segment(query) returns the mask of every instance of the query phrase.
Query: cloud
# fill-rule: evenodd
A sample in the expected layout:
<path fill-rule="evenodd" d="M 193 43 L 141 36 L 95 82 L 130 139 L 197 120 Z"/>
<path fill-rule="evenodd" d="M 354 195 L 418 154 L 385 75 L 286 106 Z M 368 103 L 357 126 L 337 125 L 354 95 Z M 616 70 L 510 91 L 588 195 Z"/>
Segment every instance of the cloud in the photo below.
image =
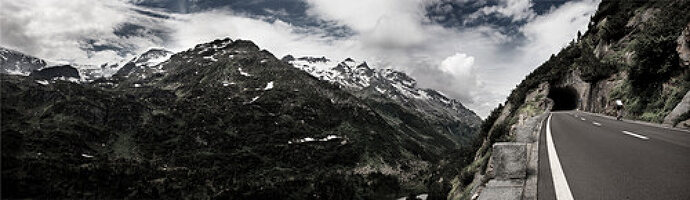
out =
<path fill-rule="evenodd" d="M 521 31 L 529 42 L 521 50 L 525 52 L 534 52 L 539 55 L 543 56 L 547 56 L 566 46 L 568 42 L 575 38 L 578 30 L 584 33 L 590 18 L 594 13 L 599 1 L 595 0 L 583 0 L 581 1 L 567 3 L 547 14 L 535 18 L 534 20 L 522 27 Z"/>
<path fill-rule="evenodd" d="M 471 16 L 472 18 L 476 18 L 496 13 L 506 17 L 511 17 L 513 22 L 523 20 L 528 20 L 534 17 L 535 13 L 532 9 L 532 0 L 500 0 L 498 5 L 484 7 L 480 9 Z"/>
<path fill-rule="evenodd" d="M 343 1 L 321 0 L 305 0 L 307 7 L 304 13 L 289 13 L 285 10 L 274 9 L 269 12 L 284 17 L 250 15 L 222 8 L 187 14 L 171 13 L 134 6 L 127 1 L 57 0 L 38 0 L 34 1 L 3 1 L 0 11 L 1 35 L 0 45 L 18 50 L 43 58 L 89 64 L 98 64 L 142 52 L 152 46 L 160 46 L 178 51 L 190 48 L 197 44 L 224 37 L 251 40 L 279 57 L 289 54 L 300 56 L 325 56 L 335 60 L 341 60 L 348 57 L 367 62 L 378 68 L 392 68 L 406 72 L 416 79 L 420 86 L 436 89 L 458 99 L 481 116 L 485 116 L 499 103 L 503 102 L 513 87 L 528 73 L 569 42 L 579 30 L 585 30 L 590 15 L 595 11 L 598 0 L 579 0 L 564 4 L 541 15 L 536 15 L 532 8 L 532 3 L 526 0 L 504 1 L 477 9 L 477 17 L 488 15 L 498 15 L 509 17 L 514 21 L 520 21 L 517 35 L 511 35 L 501 31 L 495 24 L 479 24 L 470 28 L 446 27 L 428 18 L 427 8 L 438 8 L 438 12 L 452 13 L 453 6 L 432 6 L 440 0 L 357 0 Z M 294 25 L 288 20 L 291 15 L 310 17 L 320 24 L 312 26 Z M 349 34 L 332 34 L 346 29 Z"/>
<path fill-rule="evenodd" d="M 461 53 L 457 53 L 454 55 L 449 57 L 442 61 L 440 65 L 440 69 L 444 72 L 450 73 L 455 76 L 463 77 L 467 77 L 474 74 L 474 58 L 465 54 Z"/>
<path fill-rule="evenodd" d="M 298 55 L 323 55 L 335 58 L 340 58 L 344 59 L 348 51 L 348 46 L 352 46 L 353 40 L 336 40 L 318 27 L 297 27 L 278 19 L 271 21 L 244 16 L 227 10 L 211 10 L 213 11 L 189 14 L 172 14 L 173 19 L 165 22 L 165 26 L 175 30 L 171 35 L 170 44 L 166 47 L 176 51 L 190 48 L 197 44 L 207 42 L 219 38 L 229 37 L 233 39 L 238 39 L 251 40 L 260 47 L 269 50 L 275 55 L 279 57 L 289 54 Z M 339 47 L 339 50 L 335 50 L 334 47 Z"/>
<path fill-rule="evenodd" d="M 481 82 L 479 81 L 474 60 L 474 57 L 467 55 L 463 53 L 457 53 L 453 55 L 446 58 L 438 65 L 440 71 L 449 75 L 452 81 L 450 81 L 453 86 L 455 90 L 465 91 L 467 92 L 453 93 L 456 98 L 460 98 L 465 102 L 474 102 L 473 96 L 477 95 L 475 89 L 481 87 Z"/>
<path fill-rule="evenodd" d="M 331 21 L 352 28 L 357 34 L 356 39 L 362 43 L 361 45 L 369 48 L 388 49 L 402 49 L 414 47 L 424 43 L 429 37 L 424 29 L 429 26 L 422 23 L 425 21 L 422 1 L 416 0 L 380 0 L 376 1 L 362 0 L 340 1 L 318 0 L 307 0 L 310 6 L 307 11 L 307 14 L 327 21 Z"/>
<path fill-rule="evenodd" d="M 37 0 L 35 1 L 4 1 L 0 7 L 1 40 L 0 45 L 11 48 L 33 55 L 57 61 L 78 62 L 85 64 L 96 64 L 110 61 L 120 56 L 120 50 L 127 49 L 135 51 L 140 47 L 156 45 L 156 37 L 146 35 L 139 37 L 121 37 L 114 34 L 114 30 L 126 22 L 139 22 L 149 19 L 139 18 L 137 13 L 133 12 L 130 5 L 122 1 L 60 0 Z M 147 24 L 147 25 L 155 28 L 155 24 Z M 99 52 L 95 50 L 101 48 Z"/>

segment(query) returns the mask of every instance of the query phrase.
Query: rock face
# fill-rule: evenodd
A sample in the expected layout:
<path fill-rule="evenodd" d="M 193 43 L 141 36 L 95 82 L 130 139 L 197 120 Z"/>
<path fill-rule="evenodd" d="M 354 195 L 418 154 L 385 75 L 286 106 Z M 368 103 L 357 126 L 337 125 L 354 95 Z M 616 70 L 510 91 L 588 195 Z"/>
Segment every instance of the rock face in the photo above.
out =
<path fill-rule="evenodd" d="M 37 79 L 49 80 L 56 79 L 80 79 L 79 71 L 75 68 L 71 66 L 67 65 L 64 65 L 60 66 L 55 66 L 42 69 L 34 71 L 29 75 Z"/>
<path fill-rule="evenodd" d="M 625 82 L 627 78 L 627 73 L 623 72 L 614 74 L 607 78 L 593 82 L 586 82 L 581 79 L 579 70 L 573 70 L 563 79 L 554 85 L 553 87 L 571 87 L 576 89 L 579 103 L 577 108 L 584 111 L 597 113 L 614 114 L 616 109 L 612 106 L 615 100 L 611 95 L 614 90 L 619 89 Z M 627 104 L 626 100 L 622 100 Z"/>
<path fill-rule="evenodd" d="M 0 47 L 0 73 L 5 74 L 11 74 L 28 76 L 32 71 L 40 69 L 46 66 L 46 62 L 44 60 L 30 56 L 24 54 L 19 52 Z"/>
<path fill-rule="evenodd" d="M 24 76 L 2 75 L 0 89 L 2 100 L 2 176 L 3 198 L 114 198 L 157 199 L 180 198 L 256 199 L 391 199 L 413 193 L 427 193 L 427 183 L 437 183 L 430 179 L 429 171 L 437 168 L 446 152 L 458 149 L 460 141 L 454 136 L 437 130 L 437 126 L 415 111 L 391 102 L 376 103 L 356 96 L 336 85 L 320 80 L 276 58 L 250 41 L 223 39 L 199 45 L 154 65 L 141 65 L 123 69 L 122 75 L 102 78 L 89 82 L 75 83 L 57 80 L 47 82 Z M 366 74 L 367 69 L 363 66 L 353 72 Z M 63 68 L 70 73 L 60 75 L 74 75 L 72 69 Z"/>
<path fill-rule="evenodd" d="M 676 50 L 678 52 L 681 64 L 685 66 L 690 66 L 690 22 L 685 28 L 682 33 L 677 40 L 677 45 L 678 43 Z"/>
<path fill-rule="evenodd" d="M 663 124 L 667 125 L 674 126 L 680 122 L 679 120 L 688 120 L 686 119 L 681 119 L 681 116 L 688 113 L 690 110 L 690 92 L 686 93 L 682 100 L 664 119 Z M 680 127 L 683 128 L 687 128 L 684 124 L 680 124 L 679 128 Z"/>

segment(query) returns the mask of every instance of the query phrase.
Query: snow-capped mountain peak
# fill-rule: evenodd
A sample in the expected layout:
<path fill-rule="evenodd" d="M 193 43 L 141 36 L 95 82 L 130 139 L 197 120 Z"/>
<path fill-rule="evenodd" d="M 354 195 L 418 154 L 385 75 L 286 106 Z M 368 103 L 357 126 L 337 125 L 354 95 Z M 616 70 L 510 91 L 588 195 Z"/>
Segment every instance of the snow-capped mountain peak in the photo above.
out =
<path fill-rule="evenodd" d="M 358 62 L 351 58 L 348 58 L 340 62 L 334 62 L 324 57 L 319 58 L 311 57 L 303 57 L 297 58 L 287 55 L 282 60 L 291 64 L 295 67 L 307 72 L 316 78 L 343 86 L 346 89 L 360 96 L 384 97 L 382 99 L 390 99 L 400 104 L 423 113 L 447 119 L 452 119 L 466 122 L 470 121 L 475 122 L 481 121 L 472 111 L 466 108 L 458 101 L 444 95 L 440 92 L 432 89 L 418 88 L 416 80 L 402 72 L 391 69 L 376 69 L 371 67 L 365 62 Z"/>
<path fill-rule="evenodd" d="M 35 57 L 24 54 L 20 52 L 0 47 L 0 73 L 28 76 L 32 71 L 40 69 L 46 67 L 47 63 L 43 60 Z"/>
<path fill-rule="evenodd" d="M 135 58 L 131 61 L 133 62 L 139 66 L 142 65 L 150 66 L 154 66 L 159 64 L 169 59 L 169 58 L 175 53 L 162 48 L 152 48 Z"/>
<path fill-rule="evenodd" d="M 160 64 L 170 59 L 174 52 L 170 51 L 160 48 L 152 48 L 147 51 L 136 57 L 135 57 L 128 62 L 123 64 L 117 64 L 120 66 L 110 67 L 118 70 L 114 75 L 121 76 L 127 76 L 133 72 L 142 70 L 146 70 L 157 67 L 160 72 Z"/>

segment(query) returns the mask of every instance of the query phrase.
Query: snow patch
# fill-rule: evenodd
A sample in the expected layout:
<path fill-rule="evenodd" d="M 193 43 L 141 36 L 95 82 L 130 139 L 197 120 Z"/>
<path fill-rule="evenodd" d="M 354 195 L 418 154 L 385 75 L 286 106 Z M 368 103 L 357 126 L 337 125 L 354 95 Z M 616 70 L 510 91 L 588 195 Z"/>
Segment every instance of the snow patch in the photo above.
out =
<path fill-rule="evenodd" d="M 56 80 L 67 81 L 79 84 L 81 83 L 81 80 L 73 77 L 66 77 L 63 76 L 59 77 L 55 77 L 51 80 Z"/>
<path fill-rule="evenodd" d="M 323 62 L 311 62 L 304 60 L 293 60 L 295 61 L 290 61 L 289 63 L 296 67 L 304 70 L 306 68 L 311 68 L 312 71 L 328 71 L 339 63 L 331 61 Z"/>
<path fill-rule="evenodd" d="M 245 104 L 250 104 L 255 102 L 256 101 L 261 97 L 259 96 L 255 96 L 257 97 L 251 98 L 253 99 Z"/>
<path fill-rule="evenodd" d="M 268 83 L 267 82 L 266 88 L 265 86 L 264 90 L 269 90 L 274 88 L 274 82 L 272 81 Z"/>
<path fill-rule="evenodd" d="M 418 90 L 419 95 L 417 97 L 421 99 L 429 99 L 431 98 L 427 92 L 422 90 Z"/>
<path fill-rule="evenodd" d="M 428 194 L 419 194 L 421 195 L 417 195 L 416 198 L 417 199 L 425 200 L 428 199 Z M 396 199 L 398 200 L 405 200 L 409 198 L 406 197 L 402 197 L 400 198 Z M 470 199 L 474 199 L 476 198 L 472 198 Z"/>
<path fill-rule="evenodd" d="M 386 93 L 386 90 L 384 90 L 378 87 L 375 87 L 375 88 L 379 93 L 384 94 Z"/>
<path fill-rule="evenodd" d="M 240 75 L 248 77 L 251 77 L 252 75 L 248 73 L 243 71 L 242 68 L 238 68 L 238 70 L 240 74 Z"/>
<path fill-rule="evenodd" d="M 442 98 L 438 100 L 440 101 L 447 105 L 451 104 L 450 100 Z"/>
<path fill-rule="evenodd" d="M 227 86 L 236 84 L 237 83 L 226 81 L 228 80 L 226 80 L 222 82 L 222 84 L 224 87 L 228 87 Z"/>
<path fill-rule="evenodd" d="M 148 60 L 145 64 L 146 65 L 150 67 L 151 66 L 155 66 L 160 64 L 168 60 L 172 57 L 173 54 L 167 54 L 167 55 Z"/>
<path fill-rule="evenodd" d="M 18 68 L 16 68 L 12 70 L 6 69 L 8 70 L 6 70 L 8 74 L 13 75 L 29 76 L 30 74 L 30 72 L 23 71 L 17 67 Z"/>
<path fill-rule="evenodd" d="M 320 139 L 316 139 L 311 137 L 307 137 L 299 139 L 292 141 L 288 141 L 288 144 L 292 144 L 308 142 L 324 142 L 329 141 L 334 139 L 338 139 L 342 138 L 341 136 L 333 135 L 329 135 L 325 137 Z"/>
<path fill-rule="evenodd" d="M 49 81 L 45 80 L 36 80 L 35 82 L 40 84 L 43 85 L 48 85 L 49 83 Z"/>
<path fill-rule="evenodd" d="M 205 56 L 202 58 L 210 60 L 213 62 L 217 62 L 218 60 L 212 56 Z"/>

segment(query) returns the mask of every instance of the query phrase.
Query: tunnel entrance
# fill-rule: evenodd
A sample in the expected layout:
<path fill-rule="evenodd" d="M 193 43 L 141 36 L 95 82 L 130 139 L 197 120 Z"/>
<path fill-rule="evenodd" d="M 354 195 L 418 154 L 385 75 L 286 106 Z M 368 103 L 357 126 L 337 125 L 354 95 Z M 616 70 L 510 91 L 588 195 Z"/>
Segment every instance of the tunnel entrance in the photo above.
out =
<path fill-rule="evenodd" d="M 572 110 L 577 108 L 579 100 L 578 94 L 576 89 L 570 86 L 560 87 L 552 88 L 548 94 L 548 98 L 553 99 L 554 103 L 552 111 L 565 110 Z"/>

